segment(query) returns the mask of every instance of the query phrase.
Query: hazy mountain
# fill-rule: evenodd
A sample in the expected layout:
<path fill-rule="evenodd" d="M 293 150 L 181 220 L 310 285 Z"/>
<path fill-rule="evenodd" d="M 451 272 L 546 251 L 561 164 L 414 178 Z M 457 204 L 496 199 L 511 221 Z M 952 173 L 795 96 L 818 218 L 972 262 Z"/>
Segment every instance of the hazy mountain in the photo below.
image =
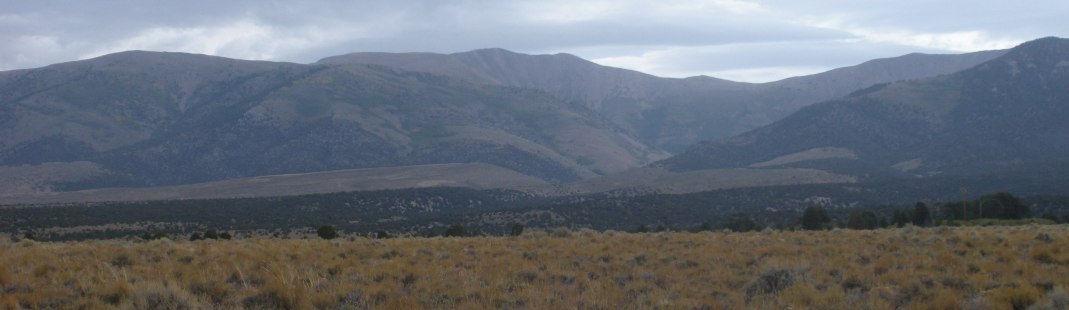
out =
<path fill-rule="evenodd" d="M 934 55 L 914 54 L 893 58 L 874 60 L 856 66 L 837 69 L 823 73 L 762 84 L 740 83 L 703 76 L 683 79 L 661 78 L 638 72 L 599 65 L 568 54 L 544 55 L 526 55 L 499 49 L 485 49 L 453 54 L 411 53 L 356 53 L 326 58 L 318 63 L 334 65 L 355 64 L 373 64 L 413 71 L 434 73 L 461 78 L 475 83 L 530 88 L 545 91 L 563 100 L 578 102 L 603 115 L 650 147 L 675 153 L 699 141 L 731 136 L 775 121 L 808 104 L 843 96 L 874 84 L 941 75 L 956 72 L 1001 55 L 1005 51 L 993 51 L 954 55 Z"/>
<path fill-rule="evenodd" d="M 812 101 L 880 81 L 935 75 L 962 68 L 999 52 L 946 56 L 916 55 L 877 61 L 813 76 L 764 84 L 739 83 L 706 77 L 671 79 L 600 65 L 566 54 L 531 56 L 493 49 L 454 54 L 355 54 L 333 57 L 311 65 L 230 59 L 181 53 L 127 52 L 33 69 L 0 72 L 0 169 L 12 173 L 1 180 L 10 188 L 42 191 L 120 186 L 143 186 L 184 184 L 254 176 L 348 169 L 447 163 L 487 163 L 549 181 L 564 182 L 628 170 L 663 158 L 695 141 L 749 129 L 771 121 Z"/>
<path fill-rule="evenodd" d="M 78 186 L 175 184 L 272 174 L 420 164 L 478 162 L 489 163 L 548 180 L 565 181 L 633 167 L 664 156 L 636 142 L 584 106 L 567 103 L 541 91 L 470 83 L 459 79 L 374 66 L 334 66 L 245 61 L 179 53 L 125 52 L 88 60 L 54 65 L 37 69 L 6 72 L 0 84 L 0 166 L 28 165 L 60 169 L 48 162 L 83 162 L 72 166 L 89 171 L 106 170 Z"/>
<path fill-rule="evenodd" d="M 800 102 L 812 100 L 816 98 L 836 98 L 845 96 L 853 92 L 873 85 L 903 80 L 909 80 L 930 77 L 945 74 L 954 73 L 993 59 L 1006 53 L 1005 49 L 959 54 L 931 54 L 913 53 L 897 57 L 871 60 L 855 66 L 845 67 L 807 76 L 793 77 L 769 83 L 772 86 L 810 93 L 813 97 L 799 100 Z"/>
<path fill-rule="evenodd" d="M 725 140 L 706 142 L 696 145 L 680 155 L 654 164 L 675 171 L 744 167 L 763 168 L 814 168 L 869 176 L 894 174 L 920 176 L 949 175 L 999 177 L 1024 173 L 1042 175 L 1064 170 L 1069 164 L 1065 157 L 1069 150 L 1069 86 L 1069 39 L 1045 38 L 1025 43 L 992 60 L 954 74 L 924 79 L 876 85 L 843 98 L 809 106 L 778 122 Z"/>

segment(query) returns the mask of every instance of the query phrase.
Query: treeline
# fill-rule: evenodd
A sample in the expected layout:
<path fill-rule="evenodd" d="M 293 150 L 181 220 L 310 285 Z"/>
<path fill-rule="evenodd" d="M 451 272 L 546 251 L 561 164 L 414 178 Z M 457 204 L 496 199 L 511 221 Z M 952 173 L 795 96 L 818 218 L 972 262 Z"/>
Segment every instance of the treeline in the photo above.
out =
<path fill-rule="evenodd" d="M 40 240 L 108 239 L 140 236 L 145 233 L 188 236 L 194 232 L 209 229 L 250 232 L 283 237 L 299 230 L 320 225 L 331 225 L 351 232 L 408 231 L 414 223 L 427 224 L 434 218 L 460 218 L 460 214 L 490 210 L 504 210 L 537 202 L 538 198 L 522 192 L 505 190 L 478 190 L 462 188 L 425 188 L 258 198 L 149 201 L 142 202 L 89 203 L 35 206 L 0 207 L 0 232 L 15 236 L 31 235 Z"/>
<path fill-rule="evenodd" d="M 895 227 L 903 227 L 907 225 L 922 227 L 952 225 L 996 225 L 1000 223 L 1010 223 L 1014 220 L 1025 220 L 1033 217 L 1032 208 L 1022 199 L 1006 192 L 1000 192 L 969 200 L 948 201 L 935 203 L 931 206 L 923 202 L 918 202 L 910 206 L 886 206 L 832 207 L 809 206 L 796 215 L 789 211 L 782 211 L 771 214 L 759 212 L 747 213 L 737 213 L 724 217 L 718 221 L 706 221 L 696 226 L 667 226 L 663 223 L 647 224 L 639 224 L 632 232 L 653 232 L 667 230 L 685 231 L 724 230 L 743 232 L 759 230 L 767 228 L 785 230 L 821 230 L 837 228 L 852 229 L 871 229 Z M 1069 223 L 1069 198 L 1044 197 L 1037 200 L 1035 204 L 1044 213 L 1037 218 L 1037 222 L 1054 223 Z"/>
<path fill-rule="evenodd" d="M 983 196 L 973 200 L 965 200 L 942 202 L 930 207 L 922 202 L 918 202 L 911 208 L 894 207 L 870 208 L 855 208 L 839 211 L 840 216 L 845 213 L 845 220 L 835 221 L 825 208 L 809 206 L 798 220 L 798 227 L 805 230 L 818 230 L 834 228 L 861 229 L 872 229 L 912 225 L 921 227 L 950 225 L 993 224 L 1001 223 L 998 220 L 1020 220 L 1032 217 L 1029 205 L 1019 198 L 1009 193 L 1001 192 Z M 1040 218 L 1048 223 L 1069 223 L 1069 215 L 1064 214 L 1060 217 L 1050 212 Z M 877 213 L 887 213 L 889 208 L 890 216 L 882 216 Z M 980 223 L 981 220 L 993 220 Z"/>
<path fill-rule="evenodd" d="M 136 237 L 205 240 L 209 230 L 230 233 L 233 237 L 252 235 L 285 238 L 315 235 L 315 228 L 327 225 L 344 234 L 377 237 L 408 236 L 455 236 L 508 235 L 525 228 L 551 230 L 555 228 L 629 231 L 633 232 L 730 230 L 739 232 L 769 229 L 786 230 L 843 228 L 866 229 L 902 226 L 975 225 L 978 219 L 1022 219 L 1039 215 L 1051 222 L 1069 222 L 1069 196 L 1050 196 L 1022 199 L 1008 193 L 998 193 L 964 201 L 876 204 L 880 201 L 901 201 L 909 198 L 873 198 L 870 191 L 847 188 L 842 185 L 808 185 L 738 189 L 679 195 L 653 194 L 632 196 L 607 194 L 547 198 L 516 191 L 451 188 L 434 188 L 307 195 L 286 197 L 157 201 L 122 203 L 94 203 L 0 208 L 0 232 L 17 238 L 28 236 L 41 240 L 70 240 Z M 873 196 L 882 197 L 891 191 Z"/>

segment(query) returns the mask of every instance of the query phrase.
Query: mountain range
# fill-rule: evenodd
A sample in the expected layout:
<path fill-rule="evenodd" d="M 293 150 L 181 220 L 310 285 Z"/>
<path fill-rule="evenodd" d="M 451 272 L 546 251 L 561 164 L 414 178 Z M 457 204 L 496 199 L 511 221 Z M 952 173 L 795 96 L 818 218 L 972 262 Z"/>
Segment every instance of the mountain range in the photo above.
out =
<path fill-rule="evenodd" d="M 770 83 L 743 83 L 703 76 L 682 79 L 658 77 L 634 71 L 604 66 L 567 54 L 545 55 L 524 55 L 501 49 L 484 49 L 469 52 L 450 54 L 416 53 L 356 53 L 326 58 L 317 62 L 321 64 L 368 64 L 455 77 L 479 84 L 538 89 L 568 102 L 577 102 L 602 115 L 649 147 L 674 154 L 697 142 L 728 137 L 775 121 L 806 105 L 843 96 L 855 91 L 875 84 L 948 74 L 967 68 L 1001 55 L 1005 51 L 990 51 L 953 55 L 911 54 L 899 57 L 875 60 L 814 75 L 790 78 Z"/>
<path fill-rule="evenodd" d="M 634 71 L 602 66 L 571 55 L 524 55 L 496 48 L 453 54 L 407 53 L 358 53 L 326 58 L 313 64 L 248 61 L 189 54 L 132 51 L 34 69 L 0 72 L 0 164 L 7 194 L 101 188 L 175 185 L 271 175 L 451 163 L 485 163 L 554 183 L 581 181 L 586 187 L 613 189 L 616 175 L 642 176 L 635 169 L 656 169 L 659 179 L 693 179 L 717 169 L 774 171 L 777 185 L 794 178 L 783 171 L 799 172 L 818 182 L 844 182 L 869 172 L 817 164 L 812 159 L 844 160 L 857 169 L 879 166 L 878 172 L 930 175 L 957 169 L 942 157 L 894 155 L 884 149 L 937 147 L 962 130 L 944 132 L 946 137 L 922 143 L 888 141 L 891 145 L 880 149 L 881 139 L 931 135 L 953 120 L 924 103 L 933 98 L 948 101 L 960 97 L 939 90 L 967 84 L 979 90 L 987 76 L 1034 74 L 1029 66 L 1055 69 L 1039 80 L 1050 90 L 1064 64 L 1020 60 L 1018 67 L 995 68 L 971 75 L 967 73 L 1022 53 L 1017 50 L 948 55 L 912 54 L 769 83 L 741 83 L 707 77 L 661 78 Z M 863 101 L 907 103 L 885 107 L 876 103 L 866 117 L 908 115 L 905 120 L 931 127 L 898 133 L 897 126 L 888 137 L 864 136 L 842 122 L 871 122 L 859 115 L 835 119 L 821 113 Z M 978 111 L 952 119 L 993 125 L 999 122 Z M 1002 88 L 1010 98 L 1022 97 L 1025 89 Z M 842 135 L 841 143 L 825 143 L 832 133 Z M 750 185 L 769 184 L 760 179 L 743 182 Z M 989 145 L 978 142 L 946 149 Z M 1000 165 L 1010 167 L 1016 158 L 1006 158 Z M 1045 106 L 1027 105 L 1036 114 Z M 662 175 L 688 171 L 683 177 Z M 513 175 L 488 168 L 495 175 Z"/>
<path fill-rule="evenodd" d="M 1022 44 L 991 60 L 953 74 L 898 82 L 877 84 L 844 97 L 808 106 L 777 122 L 728 139 L 698 143 L 679 155 L 652 165 L 674 171 L 684 171 L 746 167 L 755 168 L 811 168 L 872 178 L 920 178 L 942 176 L 993 178 L 1024 174 L 1062 179 L 1059 174 L 1069 169 L 1069 123 L 1063 121 L 1069 117 L 1069 39 L 1044 38 Z"/>
<path fill-rule="evenodd" d="M 563 181 L 596 175 L 595 169 L 610 171 L 639 165 L 661 156 L 622 134 L 591 111 L 535 90 L 477 85 L 449 77 L 370 66 L 329 66 L 244 61 L 176 53 L 126 52 L 89 60 L 9 73 L 0 87 L 0 133 L 0 163 L 6 166 L 66 162 L 89 162 L 108 173 L 85 186 L 116 185 L 136 186 L 187 183 L 260 175 L 423 164 L 478 162 L 490 163 L 548 180 Z"/>

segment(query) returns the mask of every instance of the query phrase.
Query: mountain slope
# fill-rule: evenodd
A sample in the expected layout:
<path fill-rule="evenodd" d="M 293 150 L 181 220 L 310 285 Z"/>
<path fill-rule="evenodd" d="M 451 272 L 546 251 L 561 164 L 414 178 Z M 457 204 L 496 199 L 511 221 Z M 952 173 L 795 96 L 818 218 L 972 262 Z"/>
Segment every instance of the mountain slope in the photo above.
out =
<path fill-rule="evenodd" d="M 605 67 L 567 54 L 532 56 L 494 49 L 448 55 L 428 54 L 356 54 L 334 57 L 309 65 L 231 59 L 181 53 L 127 52 L 34 69 L 0 73 L 0 169 L 17 174 L 4 179 L 18 189 L 47 191 L 123 186 L 161 186 L 267 175 L 364 168 L 451 163 L 487 163 L 553 182 L 566 182 L 627 170 L 664 158 L 692 142 L 764 124 L 804 103 L 805 99 L 842 92 L 852 87 L 838 80 L 845 76 L 855 83 L 869 72 L 881 72 L 875 80 L 930 74 L 963 66 L 984 55 L 929 61 L 925 67 L 865 65 L 805 81 L 824 81 L 819 91 L 795 88 L 787 81 L 765 84 L 738 83 L 710 78 L 666 79 L 627 70 Z"/>
<path fill-rule="evenodd" d="M 583 106 L 568 103 L 536 90 L 477 84 L 438 75 L 399 71 L 385 67 L 308 65 L 246 61 L 178 53 L 128 52 L 30 70 L 13 71 L 0 86 L 0 165 L 37 165 L 52 162 L 93 162 L 108 172 L 71 185 L 67 188 L 85 188 L 114 185 L 133 186 L 177 184 L 272 174 L 423 164 L 480 162 L 493 164 L 547 180 L 564 181 L 625 169 L 663 157 L 615 129 L 613 125 Z"/>
<path fill-rule="evenodd" d="M 906 173 L 916 176 L 945 175 L 980 175 L 996 173 L 1038 173 L 1069 164 L 1063 157 L 1069 150 L 1069 123 L 1064 122 L 1069 112 L 1069 39 L 1045 38 L 1022 44 L 997 58 L 955 74 L 925 79 L 878 85 L 844 98 L 809 106 L 778 122 L 729 139 L 698 144 L 678 156 L 653 164 L 676 171 L 755 166 L 819 168 L 871 175 Z"/>
<path fill-rule="evenodd" d="M 769 83 L 777 87 L 804 90 L 815 95 L 810 100 L 818 98 L 830 99 L 846 96 L 853 92 L 873 85 L 897 81 L 933 77 L 938 75 L 954 73 L 993 59 L 1006 53 L 1005 49 L 959 54 L 931 54 L 913 53 L 897 57 L 871 60 L 855 66 L 843 67 L 820 73 L 806 76 L 793 77 Z"/>
<path fill-rule="evenodd" d="M 454 54 L 410 53 L 401 54 L 379 53 L 356 53 L 326 58 L 317 63 L 327 65 L 372 64 L 412 71 L 425 72 L 451 76 L 482 84 L 512 86 L 542 90 L 566 101 L 580 102 L 611 120 L 618 126 L 635 135 L 639 141 L 653 148 L 675 153 L 696 142 L 725 137 L 768 124 L 785 116 L 805 105 L 842 96 L 859 89 L 876 84 L 952 73 L 1001 55 L 1002 50 L 958 55 L 934 55 L 912 54 L 900 57 L 870 61 L 862 64 L 814 75 L 761 84 L 741 83 L 706 77 L 696 77 L 683 79 L 661 78 L 633 71 L 599 65 L 568 54 L 544 55 L 525 55 L 498 49 L 486 49 Z"/>
<path fill-rule="evenodd" d="M 20 191 L 0 192 L 0 205 L 25 204 L 46 204 L 84 202 L 165 200 L 248 197 L 262 197 L 324 193 L 432 187 L 460 187 L 478 189 L 487 189 L 537 186 L 546 185 L 545 181 L 492 165 L 477 163 L 465 164 L 443 164 L 377 168 L 349 169 L 307 173 L 261 176 L 183 185 L 134 188 L 110 188 L 63 192 L 32 192 Z M 5 185 L 0 175 L 0 184 Z"/>

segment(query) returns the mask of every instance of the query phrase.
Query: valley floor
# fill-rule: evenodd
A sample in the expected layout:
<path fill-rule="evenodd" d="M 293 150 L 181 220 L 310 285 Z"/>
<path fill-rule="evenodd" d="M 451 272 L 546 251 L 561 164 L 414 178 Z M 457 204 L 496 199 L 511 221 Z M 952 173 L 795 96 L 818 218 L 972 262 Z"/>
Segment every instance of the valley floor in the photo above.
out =
<path fill-rule="evenodd" d="M 197 241 L 93 241 L 62 243 L 0 242 L 0 308 L 135 308 L 139 309 L 230 308 L 353 308 L 414 309 L 418 308 L 641 309 L 783 309 L 787 307 L 825 309 L 1022 309 L 1029 306 L 1052 309 L 1065 308 L 1069 299 L 1069 226 L 1018 226 L 1014 227 L 913 228 L 855 231 L 725 233 L 721 232 L 636 234 L 582 230 L 529 231 L 518 237 L 291 240 L 254 239 Z"/>

